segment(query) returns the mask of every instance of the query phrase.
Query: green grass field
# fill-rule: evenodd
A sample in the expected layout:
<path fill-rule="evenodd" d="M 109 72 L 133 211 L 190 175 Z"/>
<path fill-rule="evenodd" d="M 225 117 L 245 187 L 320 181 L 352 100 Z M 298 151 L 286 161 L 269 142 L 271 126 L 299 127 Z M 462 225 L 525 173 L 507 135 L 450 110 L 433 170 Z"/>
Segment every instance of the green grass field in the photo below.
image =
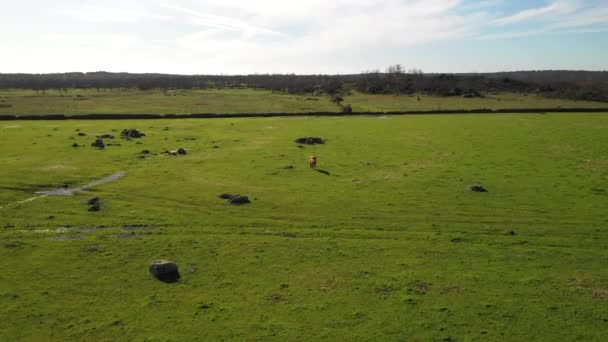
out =
<path fill-rule="evenodd" d="M 405 95 L 398 96 L 390 95 L 375 95 L 356 93 L 344 98 L 344 103 L 350 103 L 354 111 L 365 112 L 417 111 L 442 110 L 499 109 L 539 109 L 562 108 L 607 108 L 608 104 L 601 102 L 554 99 L 534 94 L 519 94 L 509 93 L 487 94 L 482 98 L 444 97 L 421 94 L 411 96 Z"/>
<path fill-rule="evenodd" d="M 450 115 L 383 117 L 111 121 L 0 121 L 0 260 L 0 341 L 50 341 L 84 340 L 97 341 L 190 340 L 329 341 L 603 341 L 608 330 L 608 116 L 600 114 Z M 66 185 L 82 185 L 119 171 L 127 172 L 124 178 L 72 197 L 46 197 L 19 204 L 37 191 Z M 146 269 L 155 258 L 177 261 L 182 277 L 179 283 L 166 284 L 154 279 Z M 148 136 L 98 150 L 90 146 L 96 134 L 119 134 L 123 128 L 138 128 Z M 254 203 L 241 207 L 228 206 L 215 196 L 223 192 L 247 194 Z M 301 136 L 326 137 L 327 144 L 300 148 L 292 141 Z M 103 210 L 89 213 L 85 200 L 99 195 Z M 319 157 L 319 168 L 330 175 L 308 169 L 307 157 L 314 154 Z M 183 147 L 189 151 L 186 156 L 166 156 L 159 152 Z M 477 183 L 487 186 L 489 193 L 472 193 L 467 186 Z M 140 153 L 144 148 L 153 152 L 142 160 Z M 125 230 L 123 226 L 139 226 L 138 230 Z M 77 128 L 88 136 L 77 137 Z"/>
<path fill-rule="evenodd" d="M 146 91 L 118 89 L 97 91 L 93 89 L 83 90 L 70 89 L 67 93 L 51 90 L 44 93 L 31 90 L 10 90 L 0 91 L 0 114 L 64 114 L 68 115 L 96 113 L 119 114 L 179 114 L 202 113 L 244 113 L 277 112 L 281 113 L 339 111 L 338 106 L 330 101 L 327 96 L 299 95 L 287 95 L 264 90 L 242 89 L 202 90 L 176 90 L 164 92 L 157 90 Z"/>
<path fill-rule="evenodd" d="M 0 90 L 0 114 L 24 115 L 39 114 L 64 114 L 68 115 L 83 114 L 176 114 L 209 113 L 229 114 L 238 113 L 291 113 L 314 112 L 340 112 L 341 108 L 330 101 L 329 96 L 298 95 L 275 93 L 264 90 L 241 89 L 203 90 L 175 90 L 164 92 L 158 90 L 142 91 L 131 89 L 102 90 L 98 91 L 93 89 L 85 90 L 69 89 L 67 93 L 56 90 L 49 90 L 44 93 L 31 90 Z M 374 95 L 355 93 L 345 97 L 344 105 L 351 104 L 355 112 L 425 111 L 436 110 L 509 109 L 591 108 L 608 108 L 608 103 L 551 99 L 536 95 L 514 94 L 509 93 L 489 94 L 483 98 L 441 97 L 422 94 L 412 96 Z"/>

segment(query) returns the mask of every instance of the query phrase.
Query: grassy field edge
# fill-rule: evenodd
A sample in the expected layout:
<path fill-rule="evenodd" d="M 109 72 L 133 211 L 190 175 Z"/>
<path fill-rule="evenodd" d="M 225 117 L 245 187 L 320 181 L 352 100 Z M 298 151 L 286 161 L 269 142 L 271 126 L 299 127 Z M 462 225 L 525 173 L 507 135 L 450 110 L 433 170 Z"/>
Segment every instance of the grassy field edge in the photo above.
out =
<path fill-rule="evenodd" d="M 54 114 L 12 115 L 0 115 L 0 121 L 21 120 L 118 120 L 141 119 L 185 119 L 208 118 L 237 118 L 260 117 L 273 117 L 296 116 L 300 117 L 307 116 L 350 116 L 373 115 L 409 115 L 432 114 L 530 114 L 536 113 L 540 114 L 549 113 L 604 113 L 608 112 L 608 107 L 606 108 L 558 108 L 536 109 L 493 109 L 452 110 L 406 111 L 374 112 L 356 112 L 348 113 L 326 112 L 277 113 L 236 113 L 216 114 L 212 113 L 190 114 L 86 114 L 76 115 Z"/>

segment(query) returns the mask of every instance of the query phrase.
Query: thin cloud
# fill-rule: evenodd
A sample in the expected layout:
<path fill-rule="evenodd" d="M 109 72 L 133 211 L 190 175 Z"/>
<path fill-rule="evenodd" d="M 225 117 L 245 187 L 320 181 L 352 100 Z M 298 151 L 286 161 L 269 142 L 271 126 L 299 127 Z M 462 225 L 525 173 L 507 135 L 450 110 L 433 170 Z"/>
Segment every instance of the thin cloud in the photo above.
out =
<path fill-rule="evenodd" d="M 508 25 L 518 23 L 524 21 L 529 21 L 533 19 L 537 19 L 549 15 L 553 15 L 556 13 L 567 13 L 576 10 L 578 6 L 576 4 L 565 1 L 558 1 L 550 4 L 546 6 L 537 8 L 529 9 L 519 12 L 513 15 L 498 19 L 494 23 L 501 25 Z"/>
<path fill-rule="evenodd" d="M 251 37 L 257 34 L 262 34 L 281 35 L 281 33 L 273 30 L 262 27 L 252 25 L 245 21 L 233 17 L 209 14 L 198 11 L 192 9 L 174 5 L 164 4 L 160 6 L 162 7 L 187 14 L 194 18 L 193 22 L 199 25 L 218 29 L 233 30 L 242 32 L 245 37 Z"/>

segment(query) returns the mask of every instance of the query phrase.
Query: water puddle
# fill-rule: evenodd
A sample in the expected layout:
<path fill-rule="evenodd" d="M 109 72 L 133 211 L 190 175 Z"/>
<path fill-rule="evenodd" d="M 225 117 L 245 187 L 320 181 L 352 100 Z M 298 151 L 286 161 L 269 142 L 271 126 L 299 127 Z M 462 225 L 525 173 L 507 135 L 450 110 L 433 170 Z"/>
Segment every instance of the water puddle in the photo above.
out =
<path fill-rule="evenodd" d="M 82 239 L 82 235 L 78 234 L 74 234 L 70 235 L 60 235 L 49 238 L 49 239 L 57 241 L 62 241 L 77 240 Z"/>
<path fill-rule="evenodd" d="M 61 188 L 45 191 L 35 192 L 38 194 L 45 196 L 71 196 L 75 194 L 75 193 L 86 192 L 86 190 L 102 184 L 113 182 L 125 176 L 126 172 L 119 172 L 95 181 L 80 187 L 70 188 Z M 33 200 L 42 196 L 39 196 L 28 200 Z"/>
<path fill-rule="evenodd" d="M 129 225 L 127 226 L 123 226 L 122 229 L 126 231 L 146 230 L 149 229 L 157 229 L 161 228 L 160 226 L 156 226 L 138 225 Z"/>

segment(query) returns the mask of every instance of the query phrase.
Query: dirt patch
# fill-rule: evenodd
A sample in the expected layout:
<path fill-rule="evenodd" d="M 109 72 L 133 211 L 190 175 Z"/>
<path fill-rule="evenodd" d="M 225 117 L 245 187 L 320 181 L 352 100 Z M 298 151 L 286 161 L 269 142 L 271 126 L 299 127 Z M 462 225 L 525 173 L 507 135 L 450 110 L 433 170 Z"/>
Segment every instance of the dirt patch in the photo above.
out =
<path fill-rule="evenodd" d="M 421 295 L 426 294 L 429 289 L 431 284 L 424 281 L 413 281 L 408 288 L 408 293 L 413 294 L 417 294 Z"/>
<path fill-rule="evenodd" d="M 374 290 L 381 298 L 385 298 L 389 296 L 390 294 L 396 290 L 396 289 L 393 285 L 387 284 L 385 285 L 379 286 L 374 289 Z"/>
<path fill-rule="evenodd" d="M 465 290 L 465 289 L 461 287 L 457 286 L 447 286 L 449 287 L 445 287 L 441 288 L 439 292 L 444 295 L 455 294 L 460 294 L 466 291 Z"/>
<path fill-rule="evenodd" d="M 273 293 L 268 296 L 269 301 L 274 302 L 274 303 L 279 302 L 283 300 L 283 296 L 279 293 Z"/>
<path fill-rule="evenodd" d="M 608 288 L 594 288 L 592 291 L 592 296 L 594 299 L 603 300 L 608 300 Z"/>

